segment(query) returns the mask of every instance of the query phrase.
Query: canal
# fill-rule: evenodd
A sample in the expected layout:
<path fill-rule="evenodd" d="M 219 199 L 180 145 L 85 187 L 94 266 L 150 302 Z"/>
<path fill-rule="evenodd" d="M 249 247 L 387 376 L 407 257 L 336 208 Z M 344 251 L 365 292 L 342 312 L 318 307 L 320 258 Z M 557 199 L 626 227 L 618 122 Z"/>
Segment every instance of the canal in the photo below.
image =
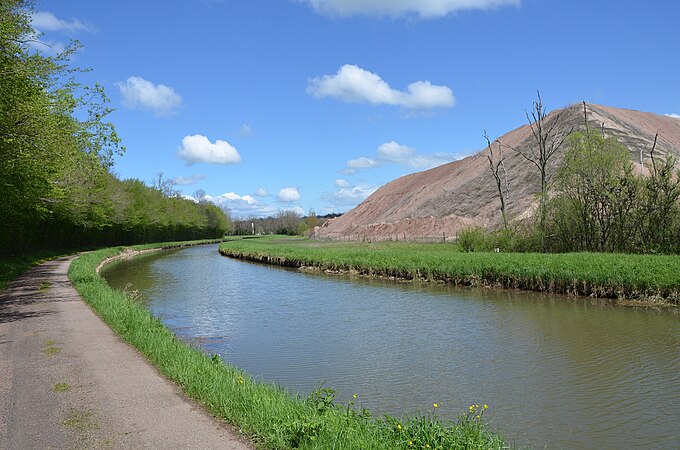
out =
<path fill-rule="evenodd" d="M 426 413 L 438 402 L 438 415 L 453 419 L 471 404 L 489 404 L 488 421 L 512 443 L 535 448 L 680 448 L 680 315 L 675 311 L 617 307 L 590 300 L 503 290 L 465 289 L 440 285 L 317 274 L 238 261 L 220 256 L 214 245 L 144 255 L 110 264 L 101 273 L 114 288 L 138 291 L 141 301 L 178 335 L 257 377 L 305 395 L 321 383 L 337 391 L 340 403 L 358 394 L 357 402 L 377 413 L 394 415 Z"/>

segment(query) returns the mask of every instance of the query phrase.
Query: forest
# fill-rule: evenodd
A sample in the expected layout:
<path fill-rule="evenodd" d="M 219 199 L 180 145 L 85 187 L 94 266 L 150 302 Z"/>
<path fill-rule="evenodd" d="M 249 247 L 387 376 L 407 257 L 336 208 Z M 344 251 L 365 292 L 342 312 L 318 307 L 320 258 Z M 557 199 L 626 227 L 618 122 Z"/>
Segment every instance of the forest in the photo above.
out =
<path fill-rule="evenodd" d="M 78 249 L 87 247 L 220 237 L 229 229 L 229 218 L 214 204 L 183 199 L 177 192 L 164 190 L 161 186 L 150 186 L 138 179 L 119 180 L 112 172 L 114 157 L 123 154 L 125 150 L 113 124 L 107 120 L 112 111 L 102 85 L 89 86 L 79 82 L 79 75 L 89 70 L 72 66 L 71 59 L 81 46 L 75 41 L 57 56 L 48 56 L 33 49 L 30 44 L 41 39 L 31 25 L 32 0 L 0 0 L 0 257 L 24 254 L 41 249 Z"/>

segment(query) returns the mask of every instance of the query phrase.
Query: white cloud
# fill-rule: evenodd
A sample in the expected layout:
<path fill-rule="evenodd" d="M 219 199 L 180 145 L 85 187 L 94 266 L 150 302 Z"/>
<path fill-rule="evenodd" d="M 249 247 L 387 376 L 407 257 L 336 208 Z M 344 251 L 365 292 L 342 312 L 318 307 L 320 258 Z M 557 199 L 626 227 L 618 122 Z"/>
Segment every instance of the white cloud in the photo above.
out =
<path fill-rule="evenodd" d="M 414 15 L 424 18 L 442 17 L 459 11 L 476 9 L 487 10 L 507 5 L 520 6 L 521 0 L 300 0 L 312 7 L 316 12 L 326 15 L 337 16 L 366 15 L 389 16 L 393 17 Z"/>
<path fill-rule="evenodd" d="M 299 216 L 304 216 L 308 213 L 303 208 L 299 206 L 294 206 L 296 207 L 282 209 L 282 211 L 289 211 L 293 212 Z"/>
<path fill-rule="evenodd" d="M 351 185 L 347 180 L 343 179 L 336 179 L 335 182 L 336 187 L 342 188 L 346 188 L 351 187 Z"/>
<path fill-rule="evenodd" d="M 278 192 L 277 197 L 280 201 L 285 202 L 294 202 L 300 200 L 301 196 L 297 188 L 293 187 L 287 187 L 282 189 Z"/>
<path fill-rule="evenodd" d="M 73 19 L 70 21 L 60 19 L 52 13 L 44 11 L 34 13 L 31 17 L 32 25 L 36 32 L 31 38 L 28 43 L 30 47 L 45 54 L 54 56 L 63 52 L 68 47 L 65 43 L 60 41 L 54 40 L 53 36 L 48 39 L 41 34 L 47 32 L 67 33 L 74 34 L 80 31 L 92 32 L 96 30 L 92 26 L 85 24 L 77 19 Z"/>
<path fill-rule="evenodd" d="M 185 136 L 182 140 L 182 144 L 178 151 L 178 157 L 182 159 L 189 165 L 199 162 L 214 164 L 221 164 L 225 165 L 238 163 L 241 161 L 241 157 L 237 150 L 230 144 L 226 141 L 220 140 L 216 140 L 214 144 L 205 136 L 198 134 L 197 135 Z"/>
<path fill-rule="evenodd" d="M 177 185 L 182 186 L 189 186 L 197 183 L 203 180 L 207 177 L 201 174 L 195 174 L 188 176 L 179 176 L 175 177 L 172 181 Z"/>
<path fill-rule="evenodd" d="M 317 98 L 332 97 L 346 102 L 365 103 L 376 105 L 384 104 L 403 107 L 412 110 L 423 110 L 452 107 L 456 102 L 450 87 L 434 85 L 428 81 L 417 81 L 408 85 L 406 91 L 401 91 L 394 89 L 378 75 L 363 69 L 355 65 L 346 64 L 341 67 L 335 75 L 324 75 L 309 80 L 307 90 L 309 94 Z"/>
<path fill-rule="evenodd" d="M 245 137 L 249 137 L 253 135 L 253 131 L 251 127 L 247 124 L 244 123 L 239 129 L 239 132 L 240 136 Z"/>
<path fill-rule="evenodd" d="M 258 188 L 255 192 L 254 196 L 255 195 L 259 197 L 265 197 L 269 196 L 269 193 L 263 188 Z"/>
<path fill-rule="evenodd" d="M 276 214 L 277 210 L 271 206 L 258 201 L 249 195 L 245 195 L 241 196 L 234 192 L 229 192 L 216 196 L 205 195 L 205 199 L 225 209 L 229 210 L 233 218 L 267 217 Z"/>
<path fill-rule="evenodd" d="M 336 192 L 323 194 L 322 199 L 328 202 L 334 207 L 341 206 L 356 206 L 377 190 L 377 186 L 363 185 L 353 186 L 344 180 L 346 185 L 344 186 L 339 186 L 336 179 L 336 184 L 339 188 Z M 335 210 L 337 208 L 330 208 Z"/>
<path fill-rule="evenodd" d="M 663 114 L 666 116 L 673 118 L 680 119 L 680 114 L 671 113 L 669 114 Z"/>
<path fill-rule="evenodd" d="M 42 31 L 65 31 L 73 33 L 80 31 L 94 31 L 93 27 L 83 23 L 77 19 L 74 18 L 70 21 L 60 19 L 51 12 L 44 11 L 40 11 L 32 14 L 32 24 L 35 29 Z"/>
<path fill-rule="evenodd" d="M 346 166 L 341 172 L 347 174 L 351 174 L 355 173 L 357 169 L 366 169 L 380 167 L 389 164 L 398 164 L 413 169 L 428 169 L 459 159 L 458 155 L 451 154 L 440 152 L 432 154 L 419 154 L 415 148 L 400 144 L 394 141 L 390 141 L 378 147 L 375 158 L 362 157 L 350 160 L 346 162 Z"/>
<path fill-rule="evenodd" d="M 379 165 L 378 161 L 370 158 L 364 157 L 358 157 L 360 158 L 349 160 L 346 164 L 347 168 L 352 169 L 362 169 L 375 167 Z"/>
<path fill-rule="evenodd" d="M 118 82 L 115 84 L 119 89 L 123 97 L 123 104 L 127 107 L 133 109 L 137 108 L 152 110 L 156 116 L 167 116 L 175 113 L 182 103 L 182 97 L 175 92 L 173 88 L 162 84 L 157 85 L 149 81 L 137 76 L 131 76 L 124 82 Z"/>
<path fill-rule="evenodd" d="M 379 161 L 385 163 L 393 163 L 398 164 L 415 169 L 426 169 L 438 166 L 452 161 L 458 159 L 457 156 L 440 152 L 428 155 L 418 154 L 415 148 L 399 144 L 395 140 L 381 145 L 377 151 Z"/>

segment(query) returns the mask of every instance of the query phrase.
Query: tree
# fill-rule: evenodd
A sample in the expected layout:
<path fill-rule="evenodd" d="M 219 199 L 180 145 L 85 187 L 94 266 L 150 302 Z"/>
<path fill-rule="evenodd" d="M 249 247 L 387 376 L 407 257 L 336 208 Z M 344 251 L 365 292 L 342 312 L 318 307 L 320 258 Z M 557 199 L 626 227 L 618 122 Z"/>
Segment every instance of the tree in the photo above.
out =
<path fill-rule="evenodd" d="M 194 200 L 195 198 L 197 202 L 201 204 L 207 203 L 208 201 L 205 190 L 201 189 L 197 189 L 193 194 Z"/>
<path fill-rule="evenodd" d="M 676 238 L 680 222 L 680 206 L 677 202 L 680 198 L 680 172 L 676 172 L 675 165 L 675 159 L 671 154 L 667 154 L 663 160 L 659 160 L 655 154 L 659 135 L 656 133 L 650 152 L 651 166 L 649 176 L 641 178 L 641 194 L 636 217 L 636 222 L 640 239 L 640 246 L 644 252 L 677 252 L 680 248 Z"/>
<path fill-rule="evenodd" d="M 573 133 L 569 139 L 569 147 L 565 154 L 564 161 L 557 175 L 558 193 L 552 202 L 553 238 L 560 242 L 560 250 L 611 251 L 622 251 L 631 247 L 635 231 L 632 219 L 638 192 L 638 184 L 632 170 L 632 162 L 628 150 L 613 137 L 605 137 L 593 131 Z"/>
<path fill-rule="evenodd" d="M 487 143 L 488 152 L 487 157 L 490 169 L 495 180 L 501 205 L 500 206 L 504 230 L 508 228 L 505 199 L 500 171 L 503 166 L 504 158 L 502 152 L 502 144 L 497 140 L 493 143 L 498 143 L 497 153 L 495 154 L 490 140 L 485 129 L 483 135 Z M 507 187 L 507 178 L 506 180 L 506 189 Z"/>
<path fill-rule="evenodd" d="M 309 230 L 313 231 L 314 229 L 318 224 L 318 219 L 314 209 L 310 209 L 308 213 L 308 215 L 305 220 L 306 228 L 308 230 Z"/>
<path fill-rule="evenodd" d="M 573 131 L 573 127 L 566 133 L 560 134 L 558 128 L 561 123 L 561 119 L 567 110 L 556 111 L 551 119 L 547 120 L 547 114 L 542 102 L 541 93 L 537 91 L 537 99 L 533 104 L 532 112 L 525 112 L 535 145 L 528 148 L 511 147 L 514 151 L 531 164 L 536 167 L 540 174 L 539 213 L 539 233 L 545 234 L 546 205 L 548 198 L 549 183 L 548 176 L 549 163 L 561 147 L 565 140 Z"/>
<path fill-rule="evenodd" d="M 285 210 L 278 212 L 275 219 L 276 231 L 275 229 L 276 234 L 289 235 L 297 235 L 300 231 L 300 226 L 301 222 L 304 225 L 300 215 L 294 211 L 290 210 Z"/>
<path fill-rule="evenodd" d="M 229 226 L 228 218 L 213 204 L 200 204 L 181 198 L 172 181 L 159 173 L 155 182 L 157 189 L 149 188 L 140 180 L 120 181 L 110 172 L 114 156 L 124 151 L 114 126 L 105 119 L 111 111 L 103 88 L 98 85 L 91 87 L 79 83 L 76 78 L 83 70 L 69 66 L 69 59 L 80 46 L 74 42 L 57 57 L 49 57 L 31 49 L 28 44 L 40 38 L 31 27 L 31 0 L 0 0 L 0 219 L 0 257 L 44 247 L 71 248 L 85 245 L 118 244 L 211 237 L 220 237 Z"/>
<path fill-rule="evenodd" d="M 168 178 L 163 175 L 165 174 L 161 171 L 156 173 L 155 178 L 152 179 L 151 186 L 158 191 L 165 197 L 173 197 L 180 196 L 182 193 L 175 188 L 176 184 L 173 180 Z"/>

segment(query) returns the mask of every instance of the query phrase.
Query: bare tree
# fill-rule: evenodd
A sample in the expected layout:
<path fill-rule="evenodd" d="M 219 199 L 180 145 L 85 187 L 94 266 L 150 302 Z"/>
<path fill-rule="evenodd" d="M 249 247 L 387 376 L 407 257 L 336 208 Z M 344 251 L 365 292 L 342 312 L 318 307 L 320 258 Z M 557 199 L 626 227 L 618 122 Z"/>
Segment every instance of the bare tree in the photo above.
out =
<path fill-rule="evenodd" d="M 485 129 L 483 135 L 487 143 L 488 151 L 487 157 L 489 162 L 489 166 L 496 183 L 501 206 L 501 211 L 504 229 L 507 229 L 508 225 L 507 220 L 505 198 L 503 190 L 503 185 L 500 173 L 501 167 L 504 171 L 504 167 L 503 163 L 504 159 L 502 152 L 502 146 L 499 140 L 493 142 L 498 144 L 497 154 L 494 154 L 494 149 Z M 507 174 L 506 176 L 506 190 L 507 188 Z"/>
<path fill-rule="evenodd" d="M 175 188 L 176 184 L 174 180 L 166 178 L 163 172 L 158 172 L 155 177 L 152 181 L 151 186 L 155 189 L 159 191 L 166 197 L 176 197 L 181 195 L 181 192 Z"/>
<path fill-rule="evenodd" d="M 546 120 L 547 114 L 543 105 L 541 95 L 537 90 L 537 99 L 533 104 L 532 112 L 525 112 L 535 143 L 528 148 L 517 148 L 511 147 L 515 152 L 537 168 L 540 174 L 539 225 L 541 233 L 545 231 L 546 210 L 547 196 L 549 187 L 548 168 L 550 161 L 573 130 L 573 125 L 568 132 L 561 135 L 558 134 L 558 127 L 561 122 L 561 117 L 565 114 L 566 109 L 557 112 L 550 120 Z"/>
<path fill-rule="evenodd" d="M 195 198 L 198 203 L 203 204 L 208 202 L 208 200 L 206 197 L 206 192 L 202 189 L 198 189 L 191 195 Z"/>

